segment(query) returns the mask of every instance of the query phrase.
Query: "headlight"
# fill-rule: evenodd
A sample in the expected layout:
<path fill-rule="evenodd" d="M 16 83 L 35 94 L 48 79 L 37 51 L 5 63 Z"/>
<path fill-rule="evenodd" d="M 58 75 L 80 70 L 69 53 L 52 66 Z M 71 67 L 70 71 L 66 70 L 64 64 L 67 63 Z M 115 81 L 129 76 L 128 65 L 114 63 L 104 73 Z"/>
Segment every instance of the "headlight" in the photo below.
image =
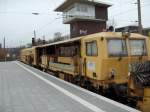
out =
<path fill-rule="evenodd" d="M 129 78 L 131 76 L 131 72 L 129 72 L 128 75 Z"/>

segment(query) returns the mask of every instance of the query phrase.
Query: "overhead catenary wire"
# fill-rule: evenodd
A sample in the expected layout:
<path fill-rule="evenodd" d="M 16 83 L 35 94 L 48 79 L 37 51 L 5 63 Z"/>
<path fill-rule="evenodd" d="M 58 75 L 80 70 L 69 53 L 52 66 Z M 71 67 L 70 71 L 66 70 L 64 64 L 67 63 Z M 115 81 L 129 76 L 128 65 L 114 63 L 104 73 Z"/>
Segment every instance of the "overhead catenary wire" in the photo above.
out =
<path fill-rule="evenodd" d="M 123 11 L 114 15 L 110 15 L 113 17 L 115 17 L 118 16 L 116 17 L 128 14 L 132 12 L 138 11 L 137 10 L 137 8 L 131 8 L 133 9 L 129 9 L 125 11 Z M 149 2 L 148 4 L 142 4 L 141 8 L 142 7 L 143 8 L 147 8 L 145 7 L 150 6 Z M 125 23 L 129 23 L 129 20 L 119 20 L 119 22 Z M 134 20 L 130 21 L 131 24 L 131 22 L 134 23 L 132 22 L 137 23 L 138 21 L 139 20 L 132 21 Z M 118 19 L 117 18 L 117 20 L 118 20 Z"/>
<path fill-rule="evenodd" d="M 125 12 L 128 12 L 135 11 L 137 10 L 130 9 L 123 12 L 119 12 L 121 13 L 115 15 L 115 16 L 118 15 L 123 15 Z M 136 21 L 132 20 L 130 21 L 128 20 L 121 20 L 119 21 L 126 23 L 124 22 L 128 23 L 133 22 L 137 23 L 139 21 L 135 20 Z M 39 29 L 44 29 L 46 27 L 51 24 L 51 22 L 45 25 L 41 28 Z M 143 4 L 142 7 L 147 6 L 149 6 L 150 4 L 145 4 L 147 5 Z M 63 18 L 64 17 L 60 17 L 59 19 Z M 54 20 L 55 22 L 56 17 Z M 62 16 L 63 16 L 63 15 L 62 14 Z M 53 22 L 52 21 L 52 23 L 53 23 Z M 122 14 L 122 13 L 123 13 L 123 14 Z"/>
<path fill-rule="evenodd" d="M 119 16 L 127 14 L 131 13 L 129 12 L 137 11 L 137 8 L 133 8 L 126 10 L 115 14 L 111 16 Z M 144 4 L 140 7 L 144 8 L 148 6 L 150 6 L 150 4 Z M 129 13 L 126 13 L 127 12 Z"/>
<path fill-rule="evenodd" d="M 0 11 L 0 14 L 8 14 L 23 15 L 34 15 L 31 13 L 37 13 L 35 12 L 24 12 L 20 11 L 22 12 L 17 11 L 19 12 L 11 11 Z M 34 29 L 40 33 L 40 34 L 43 33 L 43 29 L 45 32 L 44 28 L 45 29 L 50 25 L 55 23 L 56 22 L 56 18 L 52 19 L 54 20 L 50 20 L 50 22 L 46 23 L 42 26 L 36 29 Z M 115 14 L 115 16 L 119 16 L 123 15 L 128 14 L 131 12 L 136 11 L 135 9 L 137 8 L 132 8 L 134 9 L 128 9 L 130 10 L 123 11 L 119 13 Z M 126 5 L 132 4 L 131 3 L 130 4 L 131 0 L 124 0 L 126 1 L 121 0 L 123 1 L 123 6 Z M 43 15 L 51 15 L 49 13 L 45 13 L 41 12 L 38 14 L 42 16 Z M 130 22 L 132 21 L 124 20 L 120 20 L 120 22 Z M 51 2 L 54 3 L 52 4 L 56 6 L 57 4 L 55 3 L 57 2 L 52 0 Z M 146 4 L 142 4 L 142 7 L 146 6 L 144 7 L 150 6 L 148 4 L 144 5 Z M 64 17 L 61 17 L 58 19 L 62 19 Z M 118 2 L 120 1 L 116 0 L 116 2 Z M 134 2 L 134 1 L 135 0 L 131 1 Z M 132 22 L 134 22 L 133 20 Z"/>
<path fill-rule="evenodd" d="M 35 11 L 31 12 L 33 11 L 29 12 L 24 12 L 10 11 L 0 11 L 0 14 L 7 14 L 20 15 L 51 15 L 49 13 L 39 12 L 33 12 Z"/>
<path fill-rule="evenodd" d="M 62 18 L 63 17 L 59 17 L 57 18 L 56 18 L 47 23 L 41 27 L 36 29 L 36 31 L 42 30 L 48 26 L 49 25 L 55 23 L 53 22 L 57 22 L 55 21 Z"/>
<path fill-rule="evenodd" d="M 41 35 L 39 36 L 43 36 L 43 34 L 40 34 L 44 32 L 40 32 L 45 29 L 50 25 L 55 23 L 57 19 L 58 20 L 63 18 L 61 17 L 57 17 L 55 18 L 49 22 L 42 26 L 34 30 L 37 32 L 39 32 L 37 33 Z M 45 35 L 45 34 L 44 33 L 44 35 Z"/>

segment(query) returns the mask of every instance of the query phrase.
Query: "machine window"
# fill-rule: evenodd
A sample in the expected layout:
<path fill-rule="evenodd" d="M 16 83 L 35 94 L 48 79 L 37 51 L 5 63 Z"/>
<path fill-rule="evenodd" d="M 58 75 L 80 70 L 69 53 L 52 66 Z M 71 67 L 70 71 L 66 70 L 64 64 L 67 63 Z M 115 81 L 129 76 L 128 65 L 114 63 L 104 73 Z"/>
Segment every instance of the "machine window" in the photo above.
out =
<path fill-rule="evenodd" d="M 71 57 L 76 55 L 79 54 L 78 48 L 79 50 L 78 46 L 69 46 L 67 47 L 60 47 L 59 53 L 58 54 L 63 57 Z"/>
<path fill-rule="evenodd" d="M 86 55 L 89 56 L 97 56 L 98 54 L 97 45 L 96 41 L 91 41 L 93 42 L 87 42 L 86 45 Z"/>
<path fill-rule="evenodd" d="M 133 56 L 143 55 L 147 55 L 146 43 L 144 39 L 142 40 L 143 39 L 139 40 L 135 39 L 137 40 L 130 40 L 130 44 L 131 54 Z"/>
<path fill-rule="evenodd" d="M 127 50 L 126 41 L 123 39 L 108 39 L 108 50 L 109 56 L 127 56 L 128 55 Z"/>

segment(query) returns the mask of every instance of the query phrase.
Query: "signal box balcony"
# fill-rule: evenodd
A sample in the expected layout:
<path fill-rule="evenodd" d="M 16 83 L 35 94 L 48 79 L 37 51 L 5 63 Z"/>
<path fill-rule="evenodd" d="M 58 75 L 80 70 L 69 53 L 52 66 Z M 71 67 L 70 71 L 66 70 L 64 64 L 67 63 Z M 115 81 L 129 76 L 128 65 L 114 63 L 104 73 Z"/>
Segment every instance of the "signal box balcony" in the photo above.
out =
<path fill-rule="evenodd" d="M 104 19 L 97 19 L 93 16 L 88 16 L 84 15 L 86 16 L 80 15 L 64 15 L 63 20 L 64 25 L 65 24 L 69 24 L 76 21 L 98 21 L 96 22 L 103 21 L 107 21 Z"/>

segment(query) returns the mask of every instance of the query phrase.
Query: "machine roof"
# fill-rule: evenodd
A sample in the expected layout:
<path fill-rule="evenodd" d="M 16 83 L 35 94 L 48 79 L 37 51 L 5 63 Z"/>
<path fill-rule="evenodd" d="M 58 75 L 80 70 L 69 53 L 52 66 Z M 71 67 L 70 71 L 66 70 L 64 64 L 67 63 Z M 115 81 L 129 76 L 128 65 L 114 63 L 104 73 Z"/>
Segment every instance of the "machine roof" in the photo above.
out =
<path fill-rule="evenodd" d="M 81 40 L 82 39 L 89 39 L 94 37 L 98 37 L 111 38 L 115 38 L 113 37 L 118 38 L 122 37 L 122 33 L 120 32 L 99 32 L 101 33 L 97 33 L 84 36 L 74 38 L 62 41 L 52 43 L 39 46 L 37 46 L 37 48 L 44 47 L 46 47 L 54 45 L 62 44 L 76 42 Z M 130 37 L 133 38 L 145 38 L 147 37 L 140 34 L 135 33 L 131 33 Z"/>
<path fill-rule="evenodd" d="M 45 47 L 55 45 L 67 43 L 71 43 L 77 41 L 78 41 L 82 38 L 84 37 L 79 37 L 75 38 L 62 41 L 52 43 L 43 45 L 39 47 Z"/>

